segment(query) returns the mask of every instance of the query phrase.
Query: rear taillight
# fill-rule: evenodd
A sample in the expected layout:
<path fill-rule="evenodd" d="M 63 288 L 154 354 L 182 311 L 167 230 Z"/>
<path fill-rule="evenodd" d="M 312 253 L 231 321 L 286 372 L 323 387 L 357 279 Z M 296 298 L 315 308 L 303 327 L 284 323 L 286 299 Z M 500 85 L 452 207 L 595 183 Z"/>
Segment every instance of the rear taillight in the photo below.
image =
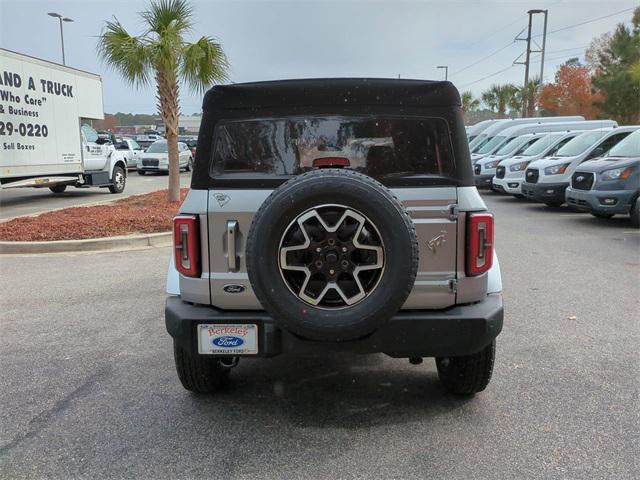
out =
<path fill-rule="evenodd" d="M 472 213 L 468 215 L 467 224 L 467 245 L 466 272 L 467 276 L 477 276 L 489 270 L 492 266 L 493 254 L 494 228 L 493 215 L 489 213 Z"/>
<path fill-rule="evenodd" d="M 178 271 L 185 276 L 194 277 L 200 276 L 200 256 L 199 235 L 198 220 L 197 216 L 179 215 L 174 218 L 173 242 L 174 246 L 175 261 L 175 265 Z"/>
<path fill-rule="evenodd" d="M 349 159 L 345 157 L 323 157 L 319 158 L 313 159 L 312 166 L 316 168 L 339 167 L 349 167 L 350 163 Z"/>

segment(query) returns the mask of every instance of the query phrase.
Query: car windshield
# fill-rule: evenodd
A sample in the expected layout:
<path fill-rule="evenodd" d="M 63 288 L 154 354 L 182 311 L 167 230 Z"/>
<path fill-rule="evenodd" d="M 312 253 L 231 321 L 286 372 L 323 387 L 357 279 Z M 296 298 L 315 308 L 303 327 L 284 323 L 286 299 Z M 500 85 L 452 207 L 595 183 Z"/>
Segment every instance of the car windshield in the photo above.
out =
<path fill-rule="evenodd" d="M 168 145 L 166 141 L 157 141 L 159 142 L 155 142 L 148 147 L 147 152 L 148 153 L 167 153 L 168 151 Z"/>
<path fill-rule="evenodd" d="M 344 162 L 351 168 L 379 178 L 385 177 L 404 178 L 423 175 L 450 175 L 455 165 L 446 122 L 438 118 L 424 118 L 402 119 L 398 118 L 343 116 L 319 117 L 304 117 L 272 118 L 220 122 L 215 130 L 214 157 L 210 172 L 214 178 L 226 174 L 242 174 L 252 176 L 267 174 L 285 176 L 298 174 L 323 162 Z"/>
<path fill-rule="evenodd" d="M 502 144 L 502 142 L 507 138 L 504 136 L 495 136 L 490 140 L 486 143 L 485 143 L 483 147 L 478 150 L 477 149 L 477 153 L 482 154 L 487 154 L 493 152 L 495 148 Z M 512 140 L 513 138 L 509 139 Z"/>
<path fill-rule="evenodd" d="M 545 150 L 554 145 L 561 136 L 556 136 L 548 135 L 540 139 L 521 153 L 522 156 L 534 156 L 540 154 L 542 154 Z"/>
<path fill-rule="evenodd" d="M 614 146 L 609 151 L 606 155 L 608 157 L 640 157 L 640 130 L 637 130 Z"/>
<path fill-rule="evenodd" d="M 561 157 L 576 156 L 582 154 L 591 146 L 602 138 L 605 132 L 599 131 L 594 131 L 582 134 L 569 141 L 566 145 L 559 149 L 555 156 Z"/>
<path fill-rule="evenodd" d="M 494 155 L 507 155 L 515 151 L 521 146 L 528 141 L 532 140 L 532 137 L 519 137 L 514 140 L 507 143 L 500 148 Z"/>

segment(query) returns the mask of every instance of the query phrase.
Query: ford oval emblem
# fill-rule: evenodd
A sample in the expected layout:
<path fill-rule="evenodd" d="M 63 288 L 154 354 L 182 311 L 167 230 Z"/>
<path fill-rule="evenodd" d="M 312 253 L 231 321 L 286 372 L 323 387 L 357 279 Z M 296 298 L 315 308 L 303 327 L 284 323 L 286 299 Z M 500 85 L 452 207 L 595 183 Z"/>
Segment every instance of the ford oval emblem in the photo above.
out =
<path fill-rule="evenodd" d="M 227 293 L 236 294 L 244 292 L 246 288 L 245 287 L 244 285 L 234 284 L 228 284 L 223 286 L 223 290 Z"/>
<path fill-rule="evenodd" d="M 212 339 L 212 343 L 214 346 L 226 348 L 233 348 L 242 346 L 244 344 L 244 340 L 242 338 L 234 336 L 223 336 Z"/>

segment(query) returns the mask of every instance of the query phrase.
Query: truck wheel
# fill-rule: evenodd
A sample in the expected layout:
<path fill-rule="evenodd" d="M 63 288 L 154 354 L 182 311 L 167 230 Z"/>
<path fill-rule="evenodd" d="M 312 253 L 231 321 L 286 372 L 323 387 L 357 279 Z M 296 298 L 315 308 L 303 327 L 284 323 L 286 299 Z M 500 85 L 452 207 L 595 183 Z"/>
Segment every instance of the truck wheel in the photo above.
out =
<path fill-rule="evenodd" d="M 593 217 L 604 219 L 609 219 L 613 217 L 614 215 L 615 214 L 606 213 L 594 212 L 590 212 Z"/>
<path fill-rule="evenodd" d="M 146 171 L 142 170 L 137 170 L 137 173 L 142 176 L 144 176 L 146 173 Z"/>
<path fill-rule="evenodd" d="M 62 193 L 66 190 L 67 186 L 66 184 L 59 184 L 49 187 L 49 189 L 54 193 Z"/>
<path fill-rule="evenodd" d="M 294 177 L 273 192 L 262 205 L 256 214 L 248 234 L 246 251 L 248 276 L 254 292 L 261 304 L 282 327 L 301 337 L 314 340 L 339 342 L 356 339 L 373 332 L 385 323 L 401 308 L 413 287 L 418 263 L 418 249 L 414 224 L 404 208 L 388 189 L 370 177 L 351 170 L 335 169 L 319 169 Z"/>
<path fill-rule="evenodd" d="M 113 171 L 112 178 L 112 184 L 108 187 L 110 192 L 116 194 L 122 193 L 124 191 L 126 183 L 126 174 L 123 168 L 119 166 L 115 166 Z"/>
<path fill-rule="evenodd" d="M 211 393 L 216 391 L 225 385 L 228 380 L 230 370 L 221 364 L 221 361 L 227 357 L 205 357 L 197 355 L 192 355 L 188 353 L 174 342 L 174 356 L 175 364 L 178 376 L 184 388 L 195 393 Z"/>
<path fill-rule="evenodd" d="M 630 211 L 630 217 L 632 226 L 636 228 L 640 228 L 640 197 L 635 200 L 635 201 Z"/>
<path fill-rule="evenodd" d="M 545 202 L 545 205 L 549 207 L 556 208 L 562 206 L 563 202 Z"/>
<path fill-rule="evenodd" d="M 436 358 L 436 364 L 439 378 L 442 383 L 451 393 L 469 395 L 483 391 L 487 386 L 491 378 L 494 364 L 496 340 L 479 352 L 471 355 L 452 357 L 440 357 Z"/>

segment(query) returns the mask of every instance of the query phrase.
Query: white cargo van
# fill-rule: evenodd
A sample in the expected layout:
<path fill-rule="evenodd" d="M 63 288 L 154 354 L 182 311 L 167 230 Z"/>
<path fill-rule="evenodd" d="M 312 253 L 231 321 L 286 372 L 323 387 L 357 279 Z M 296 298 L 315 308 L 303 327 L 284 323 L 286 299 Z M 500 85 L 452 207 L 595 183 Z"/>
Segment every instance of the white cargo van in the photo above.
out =
<path fill-rule="evenodd" d="M 467 138 L 469 142 L 472 142 L 480 133 L 488 128 L 492 125 L 503 120 L 497 119 L 486 120 L 482 121 L 470 126 L 466 127 Z"/>
<path fill-rule="evenodd" d="M 490 141 L 500 132 L 508 128 L 520 125 L 529 124 L 557 123 L 564 122 L 582 121 L 586 119 L 581 116 L 560 116 L 556 117 L 535 117 L 512 119 L 504 119 L 496 122 L 480 133 L 470 144 L 470 153 L 476 153 Z"/>
<path fill-rule="evenodd" d="M 108 188 L 112 193 L 122 193 L 126 183 L 126 164 L 122 156 L 116 154 L 112 145 L 100 141 L 97 132 L 84 119 L 103 119 L 102 84 L 100 76 L 6 50 L 0 48 L 0 183 L 3 188 L 32 187 L 40 188 L 47 187 L 56 193 L 61 193 L 68 186 L 82 187 L 91 186 Z"/>

